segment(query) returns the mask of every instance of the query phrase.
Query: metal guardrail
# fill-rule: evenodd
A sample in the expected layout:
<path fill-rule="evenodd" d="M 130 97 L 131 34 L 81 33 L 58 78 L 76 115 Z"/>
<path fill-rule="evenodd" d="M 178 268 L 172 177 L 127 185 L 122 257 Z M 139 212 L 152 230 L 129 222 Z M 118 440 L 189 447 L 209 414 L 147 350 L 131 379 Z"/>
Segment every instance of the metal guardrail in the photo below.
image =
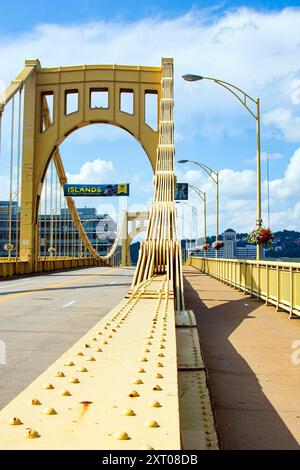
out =
<path fill-rule="evenodd" d="M 54 258 L 47 257 L 43 258 L 39 258 L 34 264 L 34 270 L 29 262 L 13 258 L 10 259 L 0 258 L 0 280 L 17 275 L 22 275 L 34 273 L 47 272 L 60 270 L 77 268 L 95 266 L 99 266 L 99 261 L 94 258 L 88 257 L 84 258 L 60 257 Z"/>
<path fill-rule="evenodd" d="M 288 311 L 290 318 L 294 315 L 300 316 L 300 263 L 276 262 L 242 260 L 230 259 L 208 259 L 191 257 L 186 263 L 215 278 L 265 301 L 268 304 L 275 305 L 276 309 L 282 309 Z"/>

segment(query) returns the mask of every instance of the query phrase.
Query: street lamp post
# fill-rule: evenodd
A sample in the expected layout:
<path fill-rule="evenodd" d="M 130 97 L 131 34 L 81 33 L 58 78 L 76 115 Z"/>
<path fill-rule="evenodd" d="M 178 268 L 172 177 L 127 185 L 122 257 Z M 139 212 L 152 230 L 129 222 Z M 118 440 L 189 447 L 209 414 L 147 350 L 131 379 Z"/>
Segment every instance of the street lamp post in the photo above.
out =
<path fill-rule="evenodd" d="M 192 210 L 192 214 L 194 211 L 195 217 L 195 235 L 196 239 L 195 244 L 196 246 L 198 235 L 198 212 L 197 208 L 185 201 L 176 201 L 176 204 L 184 204 L 190 206 Z M 186 250 L 189 252 L 187 253 L 191 253 L 192 251 L 192 235 L 193 229 L 192 220 L 189 225 L 190 225 L 190 233 L 189 244 L 189 248 L 188 250 L 185 247 L 185 252 Z M 181 216 L 182 222 L 182 238 L 184 235 L 184 229 L 185 223 L 184 216 Z"/>
<path fill-rule="evenodd" d="M 209 176 L 216 185 L 216 242 L 218 241 L 219 233 L 219 172 L 212 169 L 203 163 L 192 160 L 180 160 L 177 162 L 182 164 L 187 163 L 193 163 L 203 169 Z M 217 259 L 218 255 L 218 250 L 215 250 L 215 256 Z"/>
<path fill-rule="evenodd" d="M 257 165 L 257 216 L 256 225 L 258 229 L 262 227 L 261 210 L 261 152 L 260 123 L 260 102 L 259 97 L 255 99 L 236 86 L 228 82 L 219 79 L 192 74 L 185 74 L 182 78 L 187 81 L 192 82 L 202 80 L 209 80 L 214 82 L 226 89 L 236 97 L 240 102 L 254 118 L 256 121 L 256 137 L 257 159 L 256 157 Z M 257 260 L 260 260 L 261 256 L 261 249 L 260 245 L 257 245 Z M 255 104 L 255 113 L 248 105 L 247 99 L 248 100 Z"/>
<path fill-rule="evenodd" d="M 206 200 L 206 192 L 205 192 L 194 186 L 190 184 L 188 184 L 190 188 L 194 190 L 202 200 L 203 202 L 203 214 L 204 232 L 204 245 L 206 245 L 207 229 L 207 223 L 206 219 L 207 219 Z M 204 249 L 204 257 L 206 257 L 206 249 Z"/>

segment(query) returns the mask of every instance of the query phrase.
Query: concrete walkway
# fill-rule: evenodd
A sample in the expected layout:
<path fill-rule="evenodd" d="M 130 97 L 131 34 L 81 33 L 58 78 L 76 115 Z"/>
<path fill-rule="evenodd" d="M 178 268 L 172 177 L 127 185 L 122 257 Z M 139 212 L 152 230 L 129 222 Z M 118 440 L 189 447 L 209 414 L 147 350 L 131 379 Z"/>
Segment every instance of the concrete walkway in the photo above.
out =
<path fill-rule="evenodd" d="M 201 345 L 205 363 L 208 370 L 209 382 L 221 443 L 222 449 L 300 449 L 300 319 L 289 320 L 286 312 L 276 312 L 274 307 L 265 306 L 263 302 L 254 299 L 190 267 L 184 267 L 186 308 L 194 310 L 198 326 Z M 298 340 L 298 353 L 292 347 L 294 340 Z M 292 353 L 296 360 L 297 364 L 292 361 Z"/>

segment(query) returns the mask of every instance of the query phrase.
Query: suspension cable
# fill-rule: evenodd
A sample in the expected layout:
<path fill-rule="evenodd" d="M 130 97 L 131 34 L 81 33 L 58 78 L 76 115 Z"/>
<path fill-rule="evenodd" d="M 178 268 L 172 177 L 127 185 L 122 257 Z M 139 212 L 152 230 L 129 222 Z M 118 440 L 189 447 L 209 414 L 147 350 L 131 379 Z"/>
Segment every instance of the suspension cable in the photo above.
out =
<path fill-rule="evenodd" d="M 50 165 L 50 255 L 52 258 L 53 254 L 53 160 L 51 160 Z"/>
<path fill-rule="evenodd" d="M 11 258 L 12 246 L 12 210 L 13 188 L 13 170 L 14 148 L 14 116 L 15 112 L 14 105 L 15 101 L 13 96 L 12 100 L 12 104 L 11 127 L 11 141 L 10 146 L 11 144 L 10 153 L 10 181 L 9 186 L 10 184 L 9 201 L 9 224 L 8 245 L 8 257 Z"/>
<path fill-rule="evenodd" d="M 44 187 L 44 255 L 46 258 L 47 254 L 47 196 L 48 186 L 47 182 L 48 178 L 48 173 L 45 174 Z"/>
<path fill-rule="evenodd" d="M 17 195 L 16 199 L 17 203 L 16 214 L 16 256 L 17 258 L 19 255 L 19 237 L 20 219 L 19 215 L 20 207 L 20 189 L 21 157 L 21 121 L 22 115 L 21 117 L 22 95 L 22 88 L 20 88 L 19 93 L 19 98 L 18 121 L 18 137 L 17 160 Z"/>

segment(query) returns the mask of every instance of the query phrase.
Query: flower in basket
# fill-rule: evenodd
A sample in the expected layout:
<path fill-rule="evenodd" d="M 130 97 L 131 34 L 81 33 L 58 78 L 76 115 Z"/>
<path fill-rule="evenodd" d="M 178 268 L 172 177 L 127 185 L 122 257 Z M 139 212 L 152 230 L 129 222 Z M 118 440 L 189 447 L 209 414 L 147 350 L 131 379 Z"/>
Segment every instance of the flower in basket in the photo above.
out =
<path fill-rule="evenodd" d="M 225 244 L 223 240 L 219 240 L 215 241 L 212 245 L 212 248 L 216 250 L 218 250 L 224 247 Z"/>
<path fill-rule="evenodd" d="M 210 249 L 210 245 L 207 243 L 206 243 L 202 245 L 200 249 L 204 251 L 209 250 Z"/>
<path fill-rule="evenodd" d="M 271 229 L 267 228 L 259 228 L 254 230 L 248 235 L 247 239 L 248 243 L 257 245 L 270 247 L 274 238 Z"/>

